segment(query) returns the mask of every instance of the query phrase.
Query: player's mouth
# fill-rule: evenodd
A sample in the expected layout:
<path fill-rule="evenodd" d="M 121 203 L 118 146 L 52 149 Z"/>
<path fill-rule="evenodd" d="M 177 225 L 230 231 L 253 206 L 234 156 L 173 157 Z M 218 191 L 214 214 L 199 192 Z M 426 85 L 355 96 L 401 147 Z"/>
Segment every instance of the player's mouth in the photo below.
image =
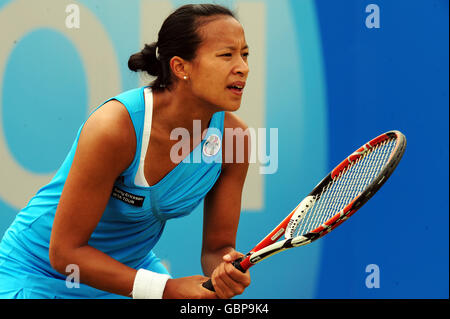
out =
<path fill-rule="evenodd" d="M 227 86 L 227 90 L 228 88 L 232 93 L 240 96 L 243 94 L 243 90 L 245 86 L 245 82 L 233 82 L 233 83 Z"/>

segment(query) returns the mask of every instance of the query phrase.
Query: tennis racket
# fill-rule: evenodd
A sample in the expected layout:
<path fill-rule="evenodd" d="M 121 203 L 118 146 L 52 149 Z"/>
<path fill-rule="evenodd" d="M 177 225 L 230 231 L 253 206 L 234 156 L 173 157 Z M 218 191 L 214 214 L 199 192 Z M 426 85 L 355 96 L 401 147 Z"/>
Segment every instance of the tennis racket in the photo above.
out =
<path fill-rule="evenodd" d="M 352 215 L 360 208 L 375 194 L 391 175 L 397 166 L 403 155 L 406 147 L 406 138 L 400 131 L 389 131 L 373 139 L 355 151 L 331 171 L 297 206 L 284 220 L 246 255 L 234 261 L 233 265 L 243 272 L 264 259 L 275 254 L 290 248 L 302 246 L 311 243 L 329 233 Z M 202 284 L 204 288 L 215 291 L 210 279 Z M 279 240 L 283 235 L 283 239 Z"/>

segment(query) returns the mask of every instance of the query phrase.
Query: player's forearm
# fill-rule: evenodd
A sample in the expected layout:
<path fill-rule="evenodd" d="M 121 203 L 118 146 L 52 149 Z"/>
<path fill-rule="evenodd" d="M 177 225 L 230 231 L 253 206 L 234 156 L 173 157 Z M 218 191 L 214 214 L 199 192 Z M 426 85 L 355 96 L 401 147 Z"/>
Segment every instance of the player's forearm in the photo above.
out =
<path fill-rule="evenodd" d="M 223 256 L 230 252 L 230 251 L 234 251 L 234 247 L 230 246 L 228 246 L 214 251 L 210 251 L 204 250 L 202 252 L 201 261 L 202 269 L 205 275 L 206 276 L 210 277 L 216 267 L 222 262 L 223 262 Z"/>
<path fill-rule="evenodd" d="M 79 273 L 80 282 L 104 291 L 125 296 L 129 296 L 133 289 L 133 285 L 137 270 L 127 266 L 114 259 L 106 254 L 91 246 L 88 245 L 68 250 L 62 252 L 54 249 L 50 251 L 50 258 L 53 268 L 64 275 L 68 275 L 71 273 L 66 273 L 66 269 L 67 265 L 75 265 Z"/>

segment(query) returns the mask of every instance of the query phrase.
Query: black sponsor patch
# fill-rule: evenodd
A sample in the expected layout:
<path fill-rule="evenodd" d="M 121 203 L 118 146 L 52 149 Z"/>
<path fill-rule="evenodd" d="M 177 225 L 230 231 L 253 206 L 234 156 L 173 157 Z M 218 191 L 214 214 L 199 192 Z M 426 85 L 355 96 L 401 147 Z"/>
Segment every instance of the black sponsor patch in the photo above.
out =
<path fill-rule="evenodd" d="M 142 207 L 145 197 L 132 194 L 121 189 L 115 186 L 112 192 L 112 197 L 113 197 L 126 203 L 137 207 Z"/>

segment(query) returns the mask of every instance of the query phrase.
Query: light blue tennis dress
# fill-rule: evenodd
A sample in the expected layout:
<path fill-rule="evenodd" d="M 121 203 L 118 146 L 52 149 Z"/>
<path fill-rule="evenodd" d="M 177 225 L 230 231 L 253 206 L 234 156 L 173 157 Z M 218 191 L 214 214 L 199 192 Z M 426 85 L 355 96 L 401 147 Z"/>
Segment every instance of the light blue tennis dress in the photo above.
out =
<path fill-rule="evenodd" d="M 198 206 L 219 177 L 221 171 L 222 153 L 221 143 L 223 132 L 224 112 L 215 113 L 211 118 L 207 132 L 200 144 L 181 162 L 161 180 L 153 186 L 148 185 L 143 174 L 143 165 L 151 130 L 151 122 L 153 110 L 153 99 L 150 87 L 142 87 L 127 91 L 104 102 L 115 99 L 121 102 L 129 112 L 136 133 L 137 147 L 133 162 L 120 176 L 116 181 L 106 208 L 101 219 L 89 240 L 89 244 L 126 265 L 136 269 L 143 268 L 160 273 L 169 273 L 152 251 L 162 233 L 167 220 L 187 215 Z M 121 296 L 105 292 L 83 284 L 76 285 L 51 267 L 49 260 L 49 245 L 52 226 L 56 210 L 64 184 L 71 166 L 82 127 L 78 131 L 76 139 L 68 155 L 52 180 L 38 192 L 18 214 L 12 224 L 6 231 L 0 244 L 0 298 L 123 298 Z"/>

